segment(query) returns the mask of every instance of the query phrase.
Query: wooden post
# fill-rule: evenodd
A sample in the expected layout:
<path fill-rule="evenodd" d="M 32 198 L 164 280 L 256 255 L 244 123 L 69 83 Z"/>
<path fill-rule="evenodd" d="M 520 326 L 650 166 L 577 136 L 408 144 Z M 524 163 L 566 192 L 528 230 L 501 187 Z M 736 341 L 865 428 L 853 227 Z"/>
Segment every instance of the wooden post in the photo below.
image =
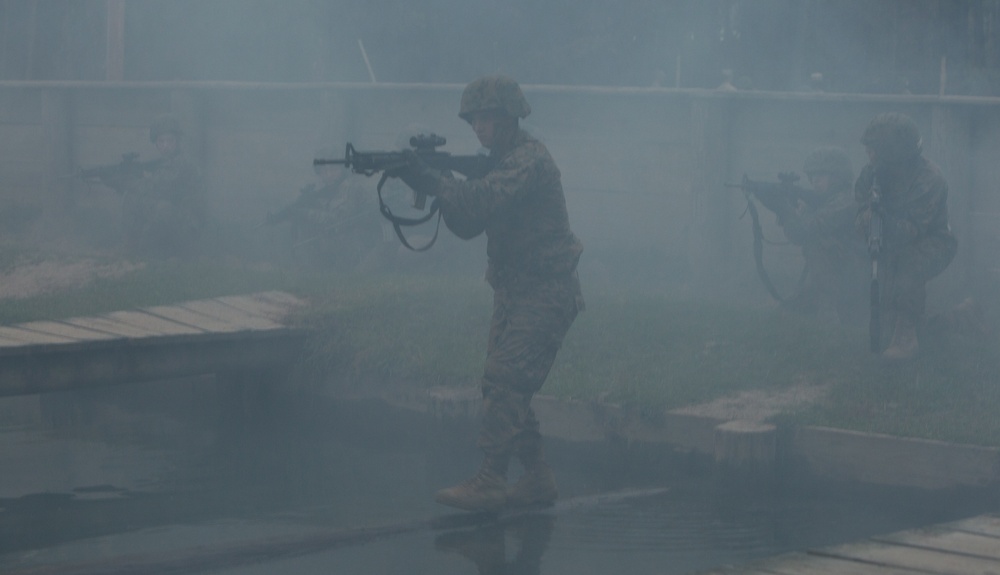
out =
<path fill-rule="evenodd" d="M 124 77 L 124 38 L 125 16 L 125 0 L 106 0 L 107 26 L 106 55 L 106 81 L 122 81 Z"/>
<path fill-rule="evenodd" d="M 742 472 L 771 474 L 776 458 L 777 440 L 776 425 L 750 421 L 734 420 L 715 427 L 714 457 L 717 464 Z"/>

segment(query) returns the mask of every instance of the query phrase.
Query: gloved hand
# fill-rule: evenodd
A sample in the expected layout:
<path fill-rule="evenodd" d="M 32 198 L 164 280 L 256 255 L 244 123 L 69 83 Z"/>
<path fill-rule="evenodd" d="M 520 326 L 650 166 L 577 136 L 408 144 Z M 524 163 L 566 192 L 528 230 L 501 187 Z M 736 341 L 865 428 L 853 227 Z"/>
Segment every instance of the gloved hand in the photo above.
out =
<path fill-rule="evenodd" d="M 404 149 L 402 154 L 407 164 L 390 172 L 389 176 L 401 178 L 416 194 L 435 196 L 439 190 L 442 177 L 440 173 L 431 168 L 411 149 Z"/>

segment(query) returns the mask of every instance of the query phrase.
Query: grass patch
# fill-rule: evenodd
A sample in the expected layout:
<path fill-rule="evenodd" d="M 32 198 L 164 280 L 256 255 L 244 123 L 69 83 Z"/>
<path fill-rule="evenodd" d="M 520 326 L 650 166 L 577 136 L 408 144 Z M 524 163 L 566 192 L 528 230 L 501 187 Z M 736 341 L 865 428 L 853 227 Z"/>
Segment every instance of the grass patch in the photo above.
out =
<path fill-rule="evenodd" d="M 825 403 L 779 417 L 782 421 L 1000 447 L 1000 362 L 996 340 L 969 342 L 955 335 L 924 342 L 922 356 L 911 362 L 887 363 L 867 352 L 867 332 L 842 329 L 768 309 L 676 299 L 666 295 L 623 293 L 586 293 L 588 306 L 571 329 L 543 391 L 559 397 L 611 401 L 654 411 L 700 403 L 747 390 L 778 390 L 805 383 L 828 385 L 831 390 Z M 384 381 L 422 385 L 474 385 L 482 371 L 492 294 L 482 280 L 472 275 L 389 274 L 364 277 L 340 277 L 325 273 L 306 274 L 214 262 L 201 264 L 155 264 L 69 292 L 0 303 L 0 320 L 4 323 L 85 315 L 239 293 L 280 288 L 309 298 L 313 304 L 294 321 L 316 330 L 302 370 L 323 382 L 342 381 L 360 385 Z"/>
<path fill-rule="evenodd" d="M 786 421 L 798 424 L 821 425 L 855 430 L 983 445 L 1000 446 L 1000 363 L 996 340 L 972 341 L 958 336 L 942 337 L 922 346 L 922 355 L 910 362 L 889 363 L 872 356 L 861 356 L 856 367 L 857 377 L 841 379 L 832 389 L 829 402 L 786 417 Z"/>

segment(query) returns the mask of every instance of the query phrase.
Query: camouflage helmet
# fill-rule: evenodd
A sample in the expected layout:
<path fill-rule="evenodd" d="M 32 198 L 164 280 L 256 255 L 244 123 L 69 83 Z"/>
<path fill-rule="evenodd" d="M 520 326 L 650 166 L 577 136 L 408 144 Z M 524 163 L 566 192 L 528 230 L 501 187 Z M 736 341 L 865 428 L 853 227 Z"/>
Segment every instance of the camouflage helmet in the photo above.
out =
<path fill-rule="evenodd" d="M 512 118 L 525 118 L 530 114 L 531 110 L 517 82 L 508 77 L 500 75 L 480 77 L 467 85 L 462 95 L 459 116 L 464 120 L 468 121 L 473 113 L 484 111 L 493 110 L 502 110 Z"/>
<path fill-rule="evenodd" d="M 888 162 L 897 162 L 907 160 L 921 153 L 922 145 L 919 129 L 913 119 L 903 113 L 889 112 L 876 115 L 866 129 L 861 140 L 864 145 L 875 151 L 876 158 Z"/>
<path fill-rule="evenodd" d="M 805 158 L 803 169 L 807 176 L 811 176 L 815 174 L 829 174 L 832 180 L 849 185 L 853 183 L 854 175 L 850 159 L 843 149 L 835 147 L 826 147 L 815 150 Z"/>
<path fill-rule="evenodd" d="M 170 115 L 163 115 L 154 120 L 150 127 L 149 132 L 150 141 L 154 143 L 160 135 L 170 133 L 180 137 L 182 133 L 179 120 L 175 117 Z"/>

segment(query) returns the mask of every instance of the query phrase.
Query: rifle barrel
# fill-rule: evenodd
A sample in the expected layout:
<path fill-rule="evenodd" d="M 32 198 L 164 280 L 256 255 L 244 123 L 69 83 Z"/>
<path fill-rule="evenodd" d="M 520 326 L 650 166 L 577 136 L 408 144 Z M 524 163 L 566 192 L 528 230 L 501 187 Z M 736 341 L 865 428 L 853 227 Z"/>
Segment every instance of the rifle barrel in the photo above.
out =
<path fill-rule="evenodd" d="M 350 160 L 346 158 L 344 159 L 331 159 L 317 158 L 313 160 L 313 166 L 328 165 L 346 165 L 350 163 Z"/>

